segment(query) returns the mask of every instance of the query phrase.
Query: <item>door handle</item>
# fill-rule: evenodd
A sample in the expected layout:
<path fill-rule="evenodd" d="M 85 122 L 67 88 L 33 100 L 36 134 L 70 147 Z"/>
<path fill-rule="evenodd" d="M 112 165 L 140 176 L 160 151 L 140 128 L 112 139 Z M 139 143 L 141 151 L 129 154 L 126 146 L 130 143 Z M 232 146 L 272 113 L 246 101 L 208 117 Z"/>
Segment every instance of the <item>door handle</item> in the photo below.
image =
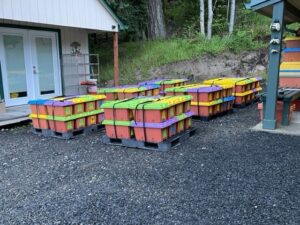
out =
<path fill-rule="evenodd" d="M 33 74 L 37 75 L 38 73 L 36 66 L 33 66 Z"/>

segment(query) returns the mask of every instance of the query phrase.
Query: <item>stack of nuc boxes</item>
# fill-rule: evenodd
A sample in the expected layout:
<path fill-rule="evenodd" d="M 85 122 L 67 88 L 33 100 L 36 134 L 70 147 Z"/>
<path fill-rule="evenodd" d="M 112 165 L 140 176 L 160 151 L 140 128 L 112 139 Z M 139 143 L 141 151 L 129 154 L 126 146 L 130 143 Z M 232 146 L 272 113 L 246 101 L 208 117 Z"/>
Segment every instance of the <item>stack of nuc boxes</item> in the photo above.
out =
<path fill-rule="evenodd" d="M 187 95 L 192 96 L 191 109 L 195 116 L 195 118 L 198 118 L 202 120 L 209 120 L 219 115 L 221 115 L 231 111 L 232 109 L 235 98 L 233 95 L 233 85 L 216 85 L 194 84 L 190 84 L 192 85 L 187 85 L 179 87 L 167 88 L 166 91 L 167 96 Z"/>
<path fill-rule="evenodd" d="M 229 85 L 233 86 L 234 90 L 233 96 L 235 97 L 234 106 L 235 107 L 244 107 L 252 103 L 258 99 L 258 94 L 262 91 L 261 82 L 262 79 L 259 77 L 243 77 L 239 78 L 218 78 L 204 81 L 204 84 L 213 85 Z"/>
<path fill-rule="evenodd" d="M 104 111 L 105 120 L 103 121 L 106 131 L 106 137 L 103 139 L 105 143 L 112 144 L 119 144 L 126 147 L 143 148 L 149 148 L 150 145 L 158 150 L 166 150 L 180 138 L 181 139 L 183 134 L 191 135 L 191 118 L 193 114 L 190 109 L 191 105 L 191 96 L 180 96 L 160 97 L 156 97 L 144 97 L 132 98 L 124 100 L 112 101 L 105 102 L 102 107 Z"/>
<path fill-rule="evenodd" d="M 97 92 L 98 94 L 102 94 L 106 96 L 106 100 L 119 100 L 136 97 L 143 96 L 155 96 L 159 95 L 159 85 L 128 85 L 126 86 L 115 87 L 109 88 L 100 88 Z"/>
<path fill-rule="evenodd" d="M 286 48 L 283 50 L 282 61 L 280 68 L 280 78 L 279 85 L 280 87 L 291 88 L 300 88 L 300 37 L 288 37 L 284 39 L 285 45 Z"/>
<path fill-rule="evenodd" d="M 139 85 L 159 85 L 160 89 L 159 88 L 159 93 L 161 96 L 165 96 L 165 89 L 170 88 L 177 87 L 181 86 L 186 85 L 186 84 L 188 80 L 186 79 L 156 79 L 154 80 L 150 80 L 143 82 L 139 83 Z"/>
<path fill-rule="evenodd" d="M 31 116 L 34 132 L 49 137 L 54 137 L 66 139 L 72 138 L 76 134 L 84 133 L 97 130 L 101 124 L 104 118 L 103 109 L 100 108 L 105 97 L 104 95 L 85 95 L 81 96 L 67 97 L 44 100 L 32 100 L 28 102 L 31 108 Z"/>

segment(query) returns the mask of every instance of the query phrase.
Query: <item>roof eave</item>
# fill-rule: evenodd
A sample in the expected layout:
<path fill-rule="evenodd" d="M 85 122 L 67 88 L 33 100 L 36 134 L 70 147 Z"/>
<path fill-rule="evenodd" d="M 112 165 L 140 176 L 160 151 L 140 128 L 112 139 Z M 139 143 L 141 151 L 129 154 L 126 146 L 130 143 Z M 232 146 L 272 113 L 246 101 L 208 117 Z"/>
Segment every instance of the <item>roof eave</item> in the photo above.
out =
<path fill-rule="evenodd" d="M 116 21 L 118 23 L 119 29 L 120 30 L 125 30 L 129 27 L 125 25 L 118 16 L 117 16 L 106 2 L 107 1 L 101 0 L 98 1 L 105 7 L 105 8 Z"/>
<path fill-rule="evenodd" d="M 246 3 L 245 5 L 247 9 L 252 9 L 250 10 L 256 11 L 263 8 L 274 5 L 275 4 L 283 0 L 257 0 L 255 1 L 251 1 L 250 3 Z"/>

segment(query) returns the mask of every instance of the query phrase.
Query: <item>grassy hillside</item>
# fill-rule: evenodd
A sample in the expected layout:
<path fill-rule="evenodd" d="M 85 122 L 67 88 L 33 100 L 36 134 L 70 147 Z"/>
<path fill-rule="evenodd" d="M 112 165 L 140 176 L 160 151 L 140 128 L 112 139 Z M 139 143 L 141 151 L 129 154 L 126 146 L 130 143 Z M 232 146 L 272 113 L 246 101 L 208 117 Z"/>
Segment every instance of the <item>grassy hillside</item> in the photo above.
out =
<path fill-rule="evenodd" d="M 187 35 L 182 35 L 179 37 L 175 37 L 164 40 L 129 42 L 120 42 L 120 61 L 121 83 L 123 84 L 136 82 L 136 74 L 142 74 L 143 77 L 147 78 L 148 71 L 152 68 L 158 67 L 173 62 L 192 59 L 205 54 L 220 54 L 226 52 L 237 52 L 260 49 L 267 47 L 268 39 L 266 37 L 269 33 L 268 27 L 269 23 L 269 19 L 250 12 L 243 21 L 243 25 L 241 22 L 236 26 L 236 31 L 233 35 L 229 36 L 225 34 L 215 34 L 211 40 L 206 39 L 200 35 L 195 30 Z M 113 79 L 113 57 L 112 40 L 108 39 L 108 41 L 103 41 L 102 44 L 92 44 L 91 51 L 100 55 L 101 71 L 101 83 Z"/>
<path fill-rule="evenodd" d="M 129 42 L 120 44 L 120 60 L 121 82 L 122 84 L 129 83 L 136 81 L 135 74 L 137 70 L 147 78 L 147 73 L 151 68 L 178 61 L 191 59 L 206 54 L 218 54 L 229 51 L 232 52 L 237 52 L 258 49 L 266 47 L 266 42 L 260 40 L 254 41 L 252 39 L 247 33 L 239 33 L 241 34 L 229 37 L 215 37 L 209 41 L 203 38 L 195 39 L 180 39 L 178 38 L 174 39 L 139 42 Z M 96 52 L 100 54 L 101 64 L 101 74 L 102 82 L 113 79 L 113 53 L 111 45 L 101 45 Z"/>

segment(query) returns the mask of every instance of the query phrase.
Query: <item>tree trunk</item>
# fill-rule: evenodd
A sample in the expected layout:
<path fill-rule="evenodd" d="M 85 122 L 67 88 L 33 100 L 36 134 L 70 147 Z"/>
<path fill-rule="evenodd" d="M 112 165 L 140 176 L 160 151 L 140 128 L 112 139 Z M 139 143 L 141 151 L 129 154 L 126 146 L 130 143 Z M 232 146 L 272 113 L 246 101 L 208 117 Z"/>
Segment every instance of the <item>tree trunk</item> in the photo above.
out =
<path fill-rule="evenodd" d="M 208 0 L 208 15 L 207 30 L 207 38 L 210 39 L 212 38 L 212 25 L 213 17 L 212 0 Z"/>
<path fill-rule="evenodd" d="M 160 0 L 149 0 L 148 4 L 149 14 L 149 30 L 148 28 L 149 37 L 150 39 L 159 38 L 165 38 L 166 36 L 166 30 L 164 18 L 162 5 L 162 1 Z"/>
<path fill-rule="evenodd" d="M 236 3 L 236 0 L 231 0 L 230 14 L 229 29 L 229 34 L 230 36 L 233 32 L 235 20 Z"/>
<path fill-rule="evenodd" d="M 200 30 L 201 34 L 205 36 L 205 9 L 204 0 L 200 0 Z"/>

